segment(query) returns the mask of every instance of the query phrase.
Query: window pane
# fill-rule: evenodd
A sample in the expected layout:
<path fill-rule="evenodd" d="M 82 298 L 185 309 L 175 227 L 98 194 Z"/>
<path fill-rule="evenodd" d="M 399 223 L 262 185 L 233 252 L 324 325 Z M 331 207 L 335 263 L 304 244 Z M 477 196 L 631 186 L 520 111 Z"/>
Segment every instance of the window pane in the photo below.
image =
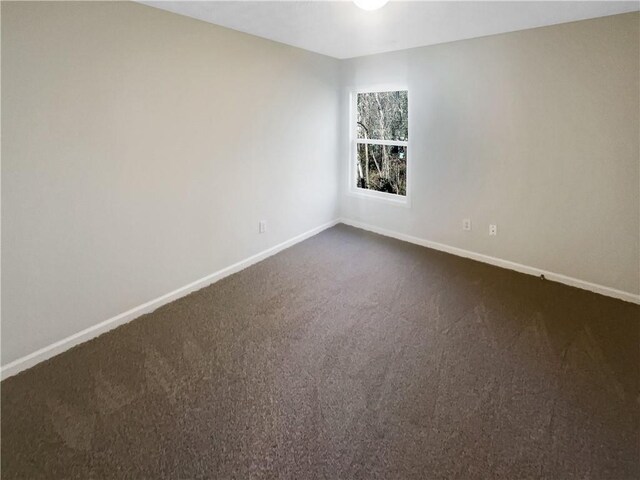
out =
<path fill-rule="evenodd" d="M 396 146 L 365 144 L 359 143 L 357 146 L 357 187 L 372 190 L 406 196 L 406 147 L 402 146 Z"/>
<path fill-rule="evenodd" d="M 393 91 L 388 92 L 358 93 L 357 98 L 357 134 L 359 139 L 393 140 L 408 141 L 408 110 L 407 91 Z"/>

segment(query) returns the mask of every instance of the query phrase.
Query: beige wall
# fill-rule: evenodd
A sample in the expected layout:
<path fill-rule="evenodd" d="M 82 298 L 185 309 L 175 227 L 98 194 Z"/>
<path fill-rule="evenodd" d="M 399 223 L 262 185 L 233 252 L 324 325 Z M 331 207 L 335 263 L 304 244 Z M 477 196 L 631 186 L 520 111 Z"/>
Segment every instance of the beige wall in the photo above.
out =
<path fill-rule="evenodd" d="M 639 57 L 640 53 L 639 14 L 633 13 L 344 61 L 343 118 L 348 118 L 347 103 L 349 90 L 381 84 L 406 84 L 410 92 L 411 209 L 347 196 L 348 138 L 343 134 L 341 149 L 343 179 L 340 200 L 342 217 L 410 235 L 637 294 L 640 289 Z M 472 218 L 473 231 L 462 231 L 462 218 Z M 497 223 L 499 235 L 490 238 L 487 225 Z"/>
<path fill-rule="evenodd" d="M 350 60 L 342 62 L 137 4 L 117 2 L 2 3 L 2 365 L 191 282 L 335 218 L 338 214 L 361 222 L 634 293 L 640 290 L 639 14 L 630 14 Z M 351 88 L 403 82 L 410 88 L 411 208 L 404 208 L 345 195 L 348 153 L 346 97 Z M 462 232 L 461 219 L 473 219 L 473 232 Z M 256 223 L 267 219 L 269 232 L 259 236 Z M 498 223 L 498 237 L 487 236 L 488 223 Z"/>
<path fill-rule="evenodd" d="M 9 362 L 216 271 L 331 220 L 337 217 L 338 61 L 145 6 L 124 2 L 2 3 L 2 364 Z M 258 220 L 267 219 L 268 233 L 258 235 Z"/>

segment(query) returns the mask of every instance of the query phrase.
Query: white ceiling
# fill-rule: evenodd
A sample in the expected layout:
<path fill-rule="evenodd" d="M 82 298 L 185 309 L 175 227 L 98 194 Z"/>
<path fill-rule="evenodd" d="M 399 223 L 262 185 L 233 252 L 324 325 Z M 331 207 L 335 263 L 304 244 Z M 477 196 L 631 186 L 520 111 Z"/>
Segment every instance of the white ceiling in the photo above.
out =
<path fill-rule="evenodd" d="M 392 1 L 380 10 L 369 12 L 361 10 L 349 1 L 171 1 L 140 1 L 145 4 L 233 29 L 341 59 L 526 29 L 639 10 L 640 1 L 539 1 L 535 2 L 507 1 L 498 2 L 418 1 Z"/>

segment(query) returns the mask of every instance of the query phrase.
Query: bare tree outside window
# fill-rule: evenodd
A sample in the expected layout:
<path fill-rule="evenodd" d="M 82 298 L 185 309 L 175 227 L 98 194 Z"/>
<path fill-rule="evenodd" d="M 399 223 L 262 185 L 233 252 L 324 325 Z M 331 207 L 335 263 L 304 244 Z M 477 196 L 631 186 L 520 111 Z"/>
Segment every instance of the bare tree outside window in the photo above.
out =
<path fill-rule="evenodd" d="M 388 193 L 402 196 L 406 196 L 406 186 L 408 127 L 408 98 L 407 91 L 391 91 L 385 92 L 357 93 L 357 113 L 356 126 L 357 132 L 356 145 L 357 187 L 365 189 Z"/>

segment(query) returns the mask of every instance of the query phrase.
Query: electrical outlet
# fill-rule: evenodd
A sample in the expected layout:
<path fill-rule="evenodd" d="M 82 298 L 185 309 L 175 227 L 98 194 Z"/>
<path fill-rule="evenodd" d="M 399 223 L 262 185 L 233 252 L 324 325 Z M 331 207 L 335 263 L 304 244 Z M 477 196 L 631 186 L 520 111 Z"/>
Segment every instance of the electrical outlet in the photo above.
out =
<path fill-rule="evenodd" d="M 467 218 L 465 219 L 463 219 L 463 230 L 468 231 L 472 230 L 471 225 L 471 219 Z"/>
<path fill-rule="evenodd" d="M 266 221 L 265 222 L 264 220 L 259 222 L 259 233 L 265 233 L 267 228 Z"/>
<path fill-rule="evenodd" d="M 497 234 L 497 225 L 493 224 L 490 224 L 489 227 L 489 235 L 492 236 L 496 236 Z"/>

